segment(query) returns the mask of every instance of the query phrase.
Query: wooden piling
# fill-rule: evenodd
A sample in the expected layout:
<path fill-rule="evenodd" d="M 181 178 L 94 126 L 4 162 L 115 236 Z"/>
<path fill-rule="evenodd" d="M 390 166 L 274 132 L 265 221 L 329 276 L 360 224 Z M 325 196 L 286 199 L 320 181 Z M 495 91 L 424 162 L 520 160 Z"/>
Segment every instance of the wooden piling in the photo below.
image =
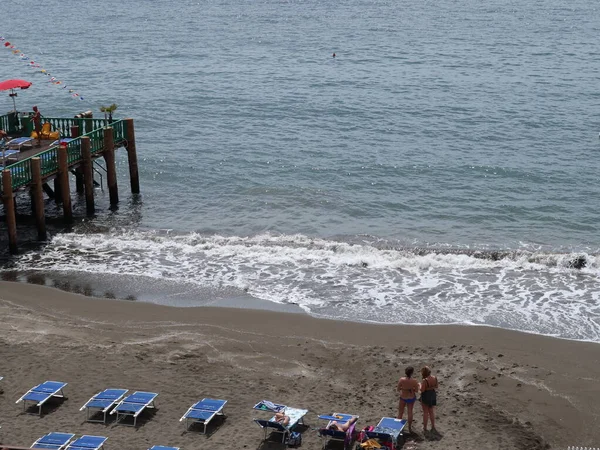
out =
<path fill-rule="evenodd" d="M 39 157 L 35 157 L 31 159 L 32 174 L 33 182 L 31 186 L 31 195 L 35 220 L 38 233 L 38 239 L 44 241 L 47 239 L 47 235 L 45 221 L 45 212 L 43 194 L 43 185 L 41 173 L 41 162 Z"/>
<path fill-rule="evenodd" d="M 52 189 L 47 183 L 43 183 L 42 187 L 47 196 L 51 199 L 54 199 L 55 197 L 55 193 Z"/>
<path fill-rule="evenodd" d="M 76 167 L 74 172 L 76 181 L 76 191 L 79 195 L 84 193 L 84 182 L 83 169 L 81 166 L 77 167 Z"/>
<path fill-rule="evenodd" d="M 68 152 L 67 147 L 61 145 L 58 149 L 58 178 L 60 181 L 60 190 L 62 199 L 64 219 L 66 223 L 71 223 L 73 220 L 70 192 L 68 162 Z"/>
<path fill-rule="evenodd" d="M 87 135 L 81 138 L 81 149 L 83 161 L 83 174 L 86 202 L 86 211 L 88 216 L 92 216 L 95 212 L 94 195 L 93 163 L 91 155 L 91 144 L 90 139 Z"/>
<path fill-rule="evenodd" d="M 130 178 L 131 192 L 135 194 L 140 194 L 139 177 L 136 148 L 135 140 L 134 123 L 132 117 L 124 120 L 125 126 L 125 135 L 127 139 L 126 146 L 128 154 L 128 158 Z"/>
<path fill-rule="evenodd" d="M 107 173 L 107 181 L 109 192 L 110 204 L 114 205 L 118 204 L 118 192 L 116 168 L 114 152 L 113 128 L 109 127 L 104 127 L 104 148 L 103 155 L 105 160 Z"/>
<path fill-rule="evenodd" d="M 56 204 L 58 205 L 62 203 L 62 192 L 60 180 L 58 176 L 54 179 L 53 183 L 54 189 L 54 199 Z"/>
<path fill-rule="evenodd" d="M 13 199 L 12 178 L 10 170 L 6 169 L 2 171 L 3 195 L 3 199 L 6 217 L 6 222 L 8 231 L 9 243 L 9 250 L 11 254 L 16 254 L 18 250 L 17 245 L 16 213 Z"/>

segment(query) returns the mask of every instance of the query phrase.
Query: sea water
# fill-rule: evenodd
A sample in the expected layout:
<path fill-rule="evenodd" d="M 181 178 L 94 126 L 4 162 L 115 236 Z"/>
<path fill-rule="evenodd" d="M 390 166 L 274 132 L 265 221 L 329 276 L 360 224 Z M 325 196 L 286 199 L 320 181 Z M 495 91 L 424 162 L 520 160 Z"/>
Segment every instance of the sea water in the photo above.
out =
<path fill-rule="evenodd" d="M 590 1 L 499 1 L 489 4 L 468 0 L 405 2 L 390 1 L 244 0 L 85 2 L 48 0 L 43 5 L 27 0 L 8 5 L 26 13 L 30 28 L 4 14 L 0 19 L 0 34 L 62 83 L 56 84 L 8 49 L 0 47 L 0 79 L 25 78 L 35 84 L 16 98 L 18 110 L 28 111 L 36 103 L 44 116 L 61 117 L 90 109 L 100 118 L 99 106 L 117 103 L 116 117 L 134 117 L 142 195 L 130 195 L 126 151 L 118 151 L 120 204 L 111 210 L 105 183 L 96 192 L 97 217 L 77 221 L 72 230 L 60 228 L 61 209 L 48 200 L 51 237 L 43 247 L 27 246 L 27 225 L 19 227 L 25 251 L 5 264 L 3 273 L 61 277 L 121 296 L 183 306 L 210 304 L 216 298 L 257 299 L 276 304 L 293 304 L 316 316 L 387 323 L 452 323 L 486 325 L 600 342 L 599 130 L 600 6 Z M 86 201 L 74 195 L 75 212 L 83 218 Z M 19 199 L 23 214 L 29 212 L 25 193 Z M 12 100 L 4 96 L 0 108 L 12 110 Z"/>

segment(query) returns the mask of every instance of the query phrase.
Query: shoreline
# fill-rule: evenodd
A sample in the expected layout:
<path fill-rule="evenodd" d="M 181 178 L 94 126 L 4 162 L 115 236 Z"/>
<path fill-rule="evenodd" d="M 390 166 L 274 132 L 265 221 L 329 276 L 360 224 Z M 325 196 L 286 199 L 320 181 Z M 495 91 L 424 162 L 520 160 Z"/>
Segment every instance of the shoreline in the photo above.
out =
<path fill-rule="evenodd" d="M 186 296 L 197 295 L 204 300 L 199 305 L 181 304 L 171 304 L 156 301 L 156 297 L 175 295 L 153 279 L 156 284 L 151 286 L 158 292 L 152 295 L 144 293 L 136 297 L 129 293 L 134 291 L 136 286 L 123 286 L 123 281 L 120 277 L 117 284 L 120 290 L 114 291 L 105 287 L 110 276 L 102 275 L 103 280 L 96 280 L 84 287 L 80 285 L 80 277 L 68 274 L 61 276 L 55 273 L 51 275 L 41 272 L 33 274 L 18 275 L 16 271 L 3 273 L 0 283 L 14 283 L 35 286 L 59 290 L 67 294 L 78 295 L 92 299 L 103 300 L 114 300 L 148 304 L 156 304 L 178 308 L 229 308 L 247 310 L 265 310 L 269 311 L 300 314 L 318 319 L 343 322 L 351 324 L 360 323 L 376 326 L 443 327 L 448 326 L 486 328 L 496 329 L 536 336 L 541 336 L 554 339 L 585 343 L 600 344 L 600 342 L 587 339 L 579 339 L 547 334 L 542 334 L 531 331 L 506 328 L 488 324 L 468 323 L 416 323 L 406 324 L 396 323 L 392 324 L 366 320 L 352 320 L 309 313 L 296 304 L 277 303 L 260 299 L 245 293 L 234 293 L 230 295 L 220 295 L 215 299 L 208 300 L 207 296 L 214 293 L 191 287 Z"/>
<path fill-rule="evenodd" d="M 93 298 L 26 283 L 0 282 L 0 347 L 1 375 L 0 416 L 2 443 L 27 446 L 47 431 L 66 431 L 109 436 L 108 444 L 134 449 L 157 444 L 203 449 L 230 443 L 229 436 L 253 426 L 252 405 L 263 398 L 311 410 L 306 422 L 315 427 L 320 424 L 315 415 L 341 410 L 361 415 L 359 428 L 398 413 L 395 386 L 406 365 L 430 365 L 440 379 L 440 402 L 437 413 L 441 439 L 431 439 L 422 433 L 408 437 L 406 448 L 439 449 L 452 447 L 493 449 L 556 448 L 599 445 L 600 433 L 595 425 L 600 417 L 600 391 L 594 375 L 600 362 L 600 347 L 595 343 L 568 340 L 484 326 L 445 325 L 388 325 L 315 318 L 307 314 L 209 306 L 180 308 L 141 302 Z M 127 427 L 112 425 L 105 427 L 83 422 L 78 408 L 97 391 L 117 384 L 128 389 L 158 391 L 160 408 L 135 434 Z M 229 418 L 206 441 L 198 439 L 197 433 L 182 433 L 177 420 L 198 396 L 230 399 Z M 24 416 L 14 401 L 30 388 L 49 378 L 69 382 L 69 400 L 42 417 Z M 235 448 L 260 446 L 260 429 L 247 429 L 248 441 Z M 304 448 L 317 448 L 317 433 L 305 433 Z M 417 404 L 414 430 L 421 430 L 421 412 Z M 89 370 L 100 363 L 101 370 Z"/>

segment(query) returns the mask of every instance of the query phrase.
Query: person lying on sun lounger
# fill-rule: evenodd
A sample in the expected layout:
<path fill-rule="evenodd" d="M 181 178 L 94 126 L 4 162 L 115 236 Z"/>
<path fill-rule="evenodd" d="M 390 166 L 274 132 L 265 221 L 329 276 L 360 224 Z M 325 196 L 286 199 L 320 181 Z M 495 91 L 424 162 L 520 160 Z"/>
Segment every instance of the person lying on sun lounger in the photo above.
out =
<path fill-rule="evenodd" d="M 346 432 L 350 427 L 353 424 L 358 420 L 358 416 L 353 416 L 352 418 L 347 421 L 343 423 L 342 423 L 335 421 L 331 422 L 327 427 L 327 429 L 329 429 Z"/>
<path fill-rule="evenodd" d="M 290 421 L 290 417 L 282 413 L 276 413 L 275 416 L 275 421 L 281 424 L 286 427 L 289 423 Z"/>

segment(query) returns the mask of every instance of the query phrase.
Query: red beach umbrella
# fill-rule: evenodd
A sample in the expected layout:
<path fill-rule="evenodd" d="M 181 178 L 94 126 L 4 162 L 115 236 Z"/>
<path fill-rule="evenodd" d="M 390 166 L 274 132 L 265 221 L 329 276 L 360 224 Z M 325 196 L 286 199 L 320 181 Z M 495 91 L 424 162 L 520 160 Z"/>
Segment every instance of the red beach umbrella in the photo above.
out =
<path fill-rule="evenodd" d="M 26 89 L 30 87 L 32 83 L 24 80 L 18 79 L 10 79 L 12 80 L 7 80 L 0 82 L 0 91 L 12 89 Z"/>
<path fill-rule="evenodd" d="M 12 97 L 13 101 L 14 110 L 16 111 L 16 106 L 15 97 L 18 95 L 13 91 L 16 89 L 26 89 L 30 87 L 32 83 L 25 80 L 17 79 L 11 79 L 0 82 L 0 91 L 11 90 L 10 97 Z"/>

